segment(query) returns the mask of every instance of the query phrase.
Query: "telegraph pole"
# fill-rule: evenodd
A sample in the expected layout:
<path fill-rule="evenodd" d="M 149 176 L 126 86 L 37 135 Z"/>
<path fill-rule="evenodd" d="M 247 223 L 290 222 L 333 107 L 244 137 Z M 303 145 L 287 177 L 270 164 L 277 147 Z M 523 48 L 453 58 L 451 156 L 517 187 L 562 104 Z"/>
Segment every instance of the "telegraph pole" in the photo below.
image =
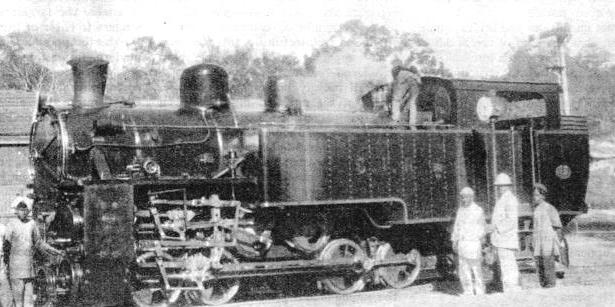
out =
<path fill-rule="evenodd" d="M 566 44 L 570 37 L 570 28 L 568 24 L 564 24 L 547 31 L 541 32 L 538 37 L 538 39 L 546 39 L 554 37 L 556 40 L 558 51 L 558 65 L 549 67 L 549 69 L 555 72 L 558 76 L 558 80 L 562 90 L 561 100 L 563 107 L 563 115 L 571 115 L 571 109 L 569 95 L 566 62 Z"/>

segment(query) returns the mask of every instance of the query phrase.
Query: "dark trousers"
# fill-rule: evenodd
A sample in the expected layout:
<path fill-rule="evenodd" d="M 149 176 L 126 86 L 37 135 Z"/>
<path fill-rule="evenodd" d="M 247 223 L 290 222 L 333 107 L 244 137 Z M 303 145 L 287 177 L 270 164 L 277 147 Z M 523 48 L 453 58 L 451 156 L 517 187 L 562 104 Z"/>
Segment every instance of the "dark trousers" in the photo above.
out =
<path fill-rule="evenodd" d="M 536 258 L 538 275 L 541 286 L 547 288 L 554 287 L 556 283 L 555 261 L 553 254 L 548 256 L 537 256 Z"/>

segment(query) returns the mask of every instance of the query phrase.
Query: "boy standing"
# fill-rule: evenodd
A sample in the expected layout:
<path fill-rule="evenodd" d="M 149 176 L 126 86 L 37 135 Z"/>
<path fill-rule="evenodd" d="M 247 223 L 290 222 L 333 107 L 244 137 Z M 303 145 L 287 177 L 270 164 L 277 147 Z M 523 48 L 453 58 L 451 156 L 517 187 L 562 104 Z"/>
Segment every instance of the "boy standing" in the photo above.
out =
<path fill-rule="evenodd" d="M 481 264 L 482 260 L 482 242 L 485 235 L 485 228 L 486 224 L 483 209 L 474 202 L 474 192 L 469 186 L 462 189 L 460 194 L 462 199 L 461 205 L 457 212 L 452 235 L 453 248 L 458 255 L 459 261 L 458 274 L 463 290 L 463 295 L 480 295 L 485 293 L 485 288 L 483 280 Z"/>

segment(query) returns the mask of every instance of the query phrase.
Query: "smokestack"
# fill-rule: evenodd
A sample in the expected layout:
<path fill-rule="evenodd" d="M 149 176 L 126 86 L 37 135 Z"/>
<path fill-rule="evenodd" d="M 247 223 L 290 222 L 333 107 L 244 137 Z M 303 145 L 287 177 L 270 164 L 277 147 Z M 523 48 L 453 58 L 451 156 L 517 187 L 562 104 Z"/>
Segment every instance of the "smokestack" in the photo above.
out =
<path fill-rule="evenodd" d="M 80 57 L 69 60 L 68 63 L 72 68 L 74 85 L 74 90 L 73 107 L 78 107 L 89 108 L 103 105 L 104 101 L 104 96 L 107 74 L 107 70 L 109 62 L 100 58 L 90 57 Z"/>

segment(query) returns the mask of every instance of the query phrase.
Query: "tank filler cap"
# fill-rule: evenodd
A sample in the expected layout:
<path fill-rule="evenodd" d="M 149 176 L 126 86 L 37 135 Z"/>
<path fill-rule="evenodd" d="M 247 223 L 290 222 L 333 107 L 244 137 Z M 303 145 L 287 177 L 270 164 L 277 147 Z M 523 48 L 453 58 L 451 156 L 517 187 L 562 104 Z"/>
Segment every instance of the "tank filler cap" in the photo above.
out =
<path fill-rule="evenodd" d="M 492 94 L 493 95 L 483 96 L 478 99 L 476 106 L 476 113 L 480 121 L 485 122 L 489 122 L 492 117 L 497 117 L 501 116 L 504 112 L 505 106 L 502 100 Z"/>

